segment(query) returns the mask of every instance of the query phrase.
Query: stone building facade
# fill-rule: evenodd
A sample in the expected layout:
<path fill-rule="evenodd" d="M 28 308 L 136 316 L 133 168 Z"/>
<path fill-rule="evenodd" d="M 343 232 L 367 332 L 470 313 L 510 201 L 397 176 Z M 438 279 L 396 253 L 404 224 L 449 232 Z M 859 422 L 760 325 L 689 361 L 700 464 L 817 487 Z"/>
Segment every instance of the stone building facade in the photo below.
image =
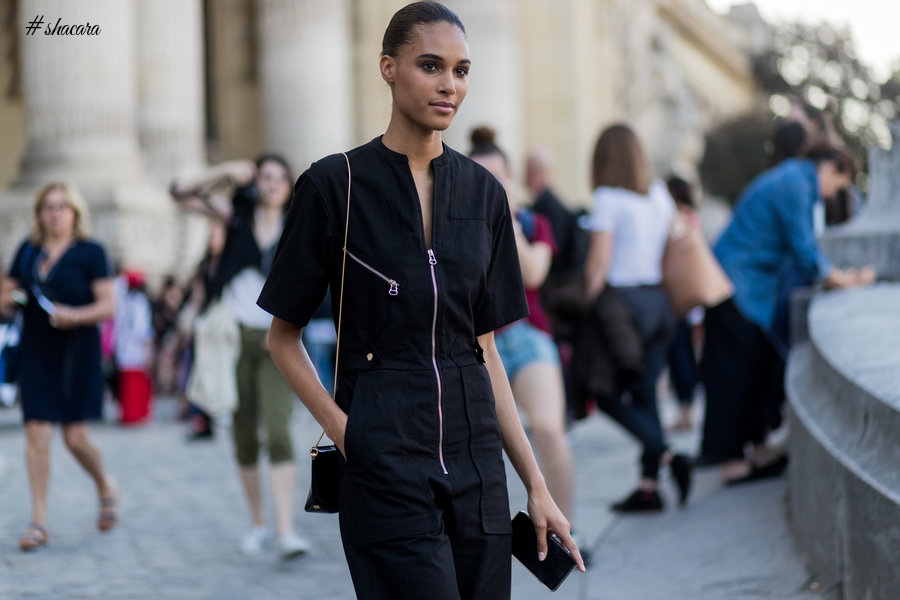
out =
<path fill-rule="evenodd" d="M 91 206 L 95 233 L 109 246 L 118 262 L 156 272 L 186 272 L 203 248 L 202 224 L 178 214 L 166 197 L 165 186 L 175 173 L 227 158 L 246 158 L 266 149 L 284 152 L 299 172 L 317 157 L 362 143 L 382 133 L 389 117 L 390 95 L 376 68 L 384 26 L 405 0 L 0 0 L 0 251 L 4 264 L 26 230 L 34 191 L 44 182 L 65 177 L 78 183 Z M 703 0 L 446 0 L 466 24 L 473 63 L 469 96 L 444 141 L 466 152 L 470 128 L 483 123 L 493 126 L 519 174 L 526 149 L 542 145 L 555 155 L 556 187 L 572 205 L 587 201 L 590 155 L 599 130 L 615 121 L 628 121 L 640 134 L 659 174 L 674 170 L 692 178 L 702 153 L 704 132 L 719 120 L 746 110 L 756 99 L 748 61 L 733 41 L 733 24 L 710 11 Z M 100 25 L 99 36 L 26 35 L 26 27 L 39 15 L 47 22 Z"/>

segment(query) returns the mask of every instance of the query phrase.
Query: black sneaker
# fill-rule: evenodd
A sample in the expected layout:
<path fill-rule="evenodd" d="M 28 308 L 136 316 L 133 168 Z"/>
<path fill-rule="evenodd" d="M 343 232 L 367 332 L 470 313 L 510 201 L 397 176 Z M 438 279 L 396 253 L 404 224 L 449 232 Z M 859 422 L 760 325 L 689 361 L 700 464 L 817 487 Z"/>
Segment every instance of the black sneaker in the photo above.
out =
<path fill-rule="evenodd" d="M 633 492 L 625 499 L 612 505 L 612 510 L 618 512 L 651 512 L 663 510 L 664 506 L 662 499 L 656 491 L 646 491 L 638 489 Z"/>
<path fill-rule="evenodd" d="M 728 480 L 724 483 L 729 486 L 737 485 L 763 479 L 778 477 L 782 474 L 788 465 L 789 459 L 787 455 L 781 455 L 765 465 L 761 466 L 752 465 L 750 472 L 747 475 L 733 479 Z"/>

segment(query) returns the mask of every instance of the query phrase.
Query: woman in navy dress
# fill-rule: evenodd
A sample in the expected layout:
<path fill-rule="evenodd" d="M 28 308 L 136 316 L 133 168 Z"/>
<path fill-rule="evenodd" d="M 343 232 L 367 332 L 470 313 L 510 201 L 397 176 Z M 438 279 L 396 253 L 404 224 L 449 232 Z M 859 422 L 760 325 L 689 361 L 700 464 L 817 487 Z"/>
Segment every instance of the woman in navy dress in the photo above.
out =
<path fill-rule="evenodd" d="M 34 202 L 32 235 L 18 249 L 0 295 L 0 309 L 8 314 L 24 303 L 19 382 L 26 435 L 26 461 L 31 491 L 32 511 L 31 523 L 19 541 L 21 550 L 32 550 L 48 542 L 46 506 L 50 461 L 50 442 L 54 424 L 61 424 L 65 445 L 95 482 L 100 502 L 98 529 L 106 532 L 115 525 L 117 492 L 104 467 L 101 454 L 90 438 L 86 421 L 101 418 L 104 383 L 101 367 L 99 323 L 113 315 L 115 306 L 114 286 L 106 253 L 100 244 L 87 238 L 85 204 L 73 186 L 52 182 L 38 193 Z"/>

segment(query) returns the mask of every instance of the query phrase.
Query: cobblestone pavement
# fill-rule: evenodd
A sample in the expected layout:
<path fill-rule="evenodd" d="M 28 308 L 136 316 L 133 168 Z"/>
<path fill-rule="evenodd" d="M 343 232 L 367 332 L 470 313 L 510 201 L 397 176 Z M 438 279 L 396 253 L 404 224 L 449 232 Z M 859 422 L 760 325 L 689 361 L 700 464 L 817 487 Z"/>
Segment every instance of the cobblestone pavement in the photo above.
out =
<path fill-rule="evenodd" d="M 232 460 L 227 430 L 221 428 L 214 442 L 185 442 L 185 426 L 174 419 L 173 402 L 160 400 L 155 423 L 129 430 L 108 422 L 93 427 L 93 434 L 122 492 L 119 527 L 105 535 L 95 531 L 97 501 L 91 483 L 65 449 L 58 435 L 54 438 L 49 503 L 50 544 L 34 553 L 21 553 L 15 544 L 28 518 L 27 481 L 23 462 L 23 436 L 17 409 L 0 410 L 0 600 L 153 599 L 353 599 L 352 587 L 339 543 L 337 517 L 302 513 L 308 474 L 304 450 L 317 436 L 317 426 L 299 405 L 292 424 L 299 458 L 296 527 L 316 548 L 310 555 L 285 563 L 273 553 L 249 558 L 238 552 L 238 541 L 248 528 L 247 513 Z M 675 493 L 668 480 L 663 487 L 670 506 L 660 516 L 614 517 L 607 509 L 610 502 L 631 490 L 636 470 L 637 446 L 604 418 L 593 417 L 573 427 L 571 438 L 577 459 L 577 526 L 593 548 L 594 566 L 586 575 L 574 573 L 555 594 L 546 590 L 517 563 L 513 565 L 513 598 L 519 599 L 668 600 L 788 599 L 827 598 L 807 591 L 811 581 L 793 550 L 786 524 L 783 479 L 729 490 L 718 485 L 715 472 L 699 472 L 690 506 L 680 510 L 674 507 Z M 511 511 L 524 508 L 524 491 L 511 472 Z M 697 443 L 694 434 L 673 438 L 674 445 L 690 452 Z"/>

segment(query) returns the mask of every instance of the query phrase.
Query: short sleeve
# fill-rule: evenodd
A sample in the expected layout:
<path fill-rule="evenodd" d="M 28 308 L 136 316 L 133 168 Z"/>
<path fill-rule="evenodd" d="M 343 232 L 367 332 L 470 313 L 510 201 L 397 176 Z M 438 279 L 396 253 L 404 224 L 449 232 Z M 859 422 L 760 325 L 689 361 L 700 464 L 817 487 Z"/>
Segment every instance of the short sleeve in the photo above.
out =
<path fill-rule="evenodd" d="M 92 243 L 90 246 L 90 252 L 86 263 L 87 275 L 89 281 L 100 279 L 108 278 L 112 276 L 112 270 L 110 262 L 104 247 L 98 243 Z"/>
<path fill-rule="evenodd" d="M 590 230 L 595 231 L 614 232 L 617 215 L 618 201 L 618 195 L 614 189 L 601 187 L 596 190 L 593 195 L 592 208 L 590 219 Z"/>
<path fill-rule="evenodd" d="M 28 248 L 33 248 L 27 240 L 22 243 L 21 244 L 15 253 L 13 261 L 9 267 L 8 276 L 13 279 L 20 280 L 22 279 L 23 271 L 24 254 Z"/>
<path fill-rule="evenodd" d="M 664 181 L 656 178 L 651 184 L 649 192 L 650 196 L 655 199 L 659 206 L 659 213 L 663 221 L 668 223 L 674 218 L 677 211 L 677 207 L 674 200 L 668 190 L 667 186 Z"/>
<path fill-rule="evenodd" d="M 258 300 L 258 305 L 272 315 L 301 327 L 306 326 L 321 304 L 329 285 L 330 244 L 333 237 L 333 229 L 324 205 L 325 199 L 306 172 L 298 179 L 291 204 L 285 220 L 285 227 L 278 245 L 272 267 Z"/>
<path fill-rule="evenodd" d="M 503 326 L 528 316 L 529 312 L 526 299 L 523 278 L 521 272 L 511 218 L 507 202 L 504 198 L 502 204 L 503 212 L 497 211 L 497 216 L 494 220 L 492 251 L 487 274 L 484 296 L 475 311 L 474 322 L 476 336 L 493 331 Z"/>

